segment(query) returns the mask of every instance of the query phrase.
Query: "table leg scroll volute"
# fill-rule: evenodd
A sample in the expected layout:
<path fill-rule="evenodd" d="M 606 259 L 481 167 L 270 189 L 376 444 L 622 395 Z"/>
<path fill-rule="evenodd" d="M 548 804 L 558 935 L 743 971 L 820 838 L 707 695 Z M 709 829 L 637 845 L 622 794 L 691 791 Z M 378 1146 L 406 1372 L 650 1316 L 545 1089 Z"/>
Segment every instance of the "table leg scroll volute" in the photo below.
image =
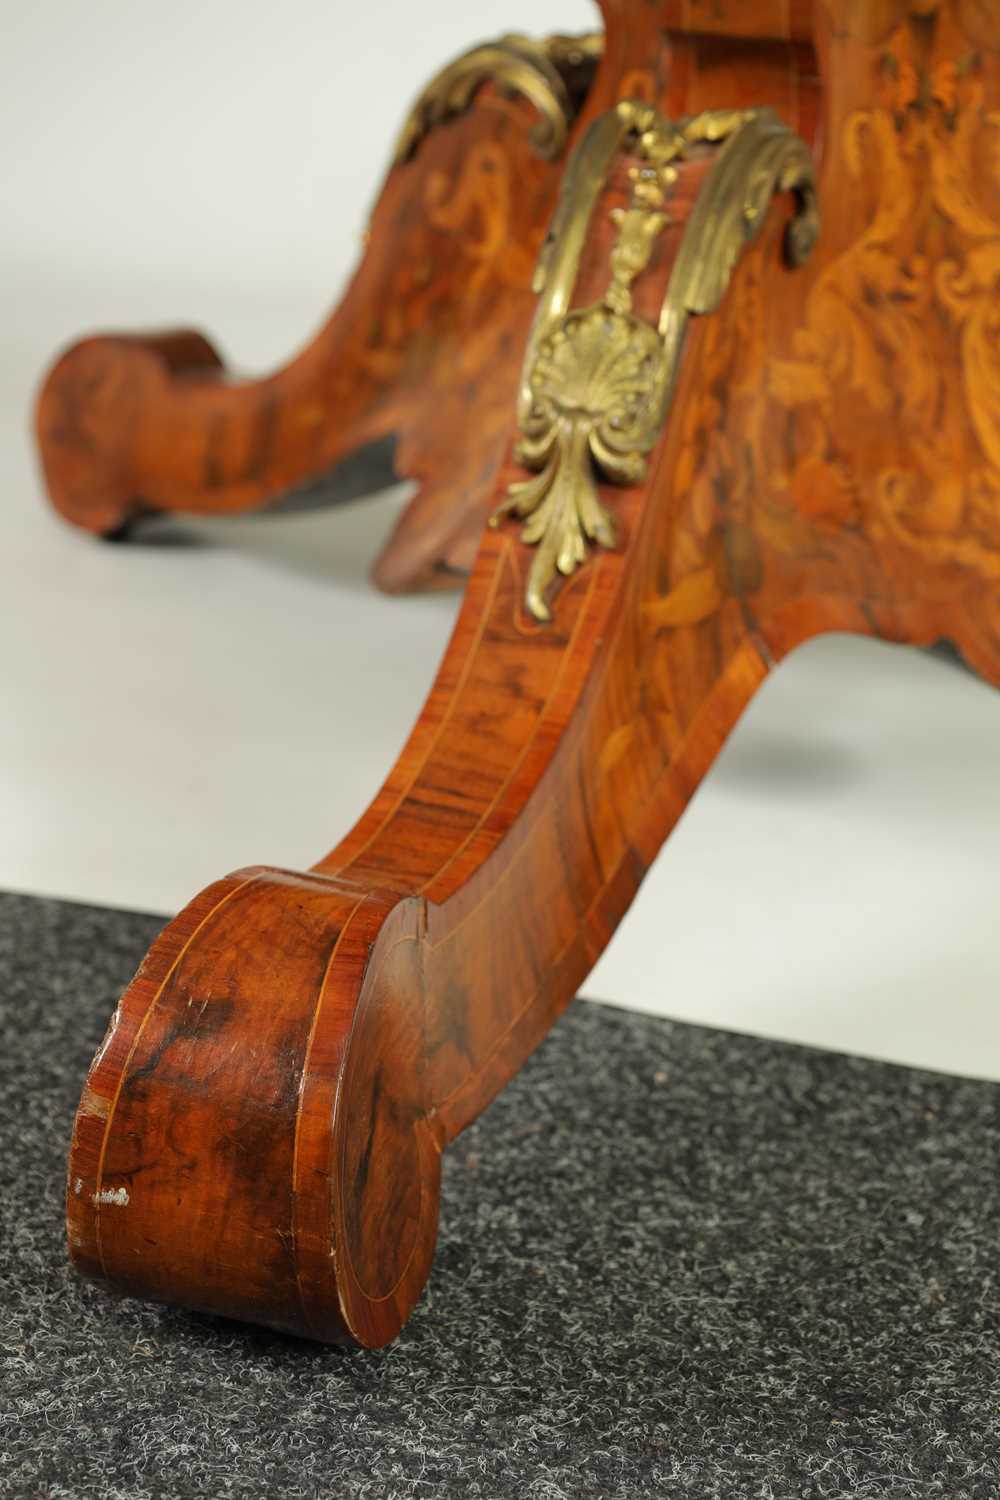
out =
<path fill-rule="evenodd" d="M 68 1224 L 75 1263 L 127 1290 L 325 1338 L 378 1346 L 398 1333 L 429 1274 L 436 1229 L 440 1152 L 503 1086 L 571 998 L 619 923 L 642 877 L 746 703 L 776 660 L 820 630 L 850 629 L 918 643 L 949 636 L 982 673 L 1000 683 L 1000 452 L 995 295 L 1000 276 L 1000 190 L 978 170 L 996 147 L 1000 60 L 972 4 L 863 7 L 827 0 L 814 6 L 713 6 L 714 39 L 684 33 L 689 8 L 663 4 L 659 20 L 676 26 L 666 61 L 727 57 L 732 36 L 755 35 L 756 77 L 787 81 L 814 32 L 827 86 L 819 199 L 828 211 L 817 247 L 813 156 L 772 114 L 788 97 L 721 95 L 711 113 L 611 101 L 583 122 L 536 280 L 538 304 L 498 469 L 468 503 L 497 514 L 482 539 L 454 635 L 418 725 L 376 800 L 346 839 L 311 871 L 245 870 L 206 890 L 163 932 L 122 1001 L 84 1089 L 70 1163 Z M 654 46 L 625 0 L 609 3 L 606 63 L 637 92 L 635 46 Z M 691 101 L 695 72 L 665 69 L 658 102 Z"/>

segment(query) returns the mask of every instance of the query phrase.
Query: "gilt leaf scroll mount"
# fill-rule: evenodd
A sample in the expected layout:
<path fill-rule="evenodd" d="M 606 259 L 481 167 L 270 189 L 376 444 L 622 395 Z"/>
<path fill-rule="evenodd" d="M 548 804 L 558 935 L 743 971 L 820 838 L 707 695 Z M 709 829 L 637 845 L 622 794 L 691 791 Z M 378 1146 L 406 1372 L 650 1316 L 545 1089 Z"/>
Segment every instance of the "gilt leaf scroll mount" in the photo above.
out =
<path fill-rule="evenodd" d="M 521 541 L 535 550 L 526 586 L 525 607 L 540 622 L 552 620 L 547 595 L 557 575 L 569 576 L 586 561 L 590 543 L 610 549 L 618 543 L 614 518 L 601 496 L 600 481 L 626 486 L 642 483 L 668 411 L 689 317 L 718 308 L 744 246 L 759 232 L 774 193 L 792 191 L 798 206 L 787 233 L 786 252 L 792 265 L 802 265 L 813 249 L 819 228 L 814 161 L 807 147 L 770 110 L 712 111 L 675 124 L 644 103 L 625 101 L 593 123 L 569 163 L 560 200 L 536 271 L 535 290 L 541 295 L 525 359 L 518 411 L 520 435 L 515 457 L 534 477 L 511 485 L 491 524 L 510 514 L 522 520 Z M 669 222 L 668 197 L 682 161 L 704 146 L 720 148 L 687 224 L 656 326 L 633 313 L 632 285 L 649 264 L 659 234 Z M 618 232 L 611 252 L 609 285 L 598 303 L 573 309 L 571 301 L 591 219 L 617 153 L 634 154 L 629 205 L 611 212 Z"/>

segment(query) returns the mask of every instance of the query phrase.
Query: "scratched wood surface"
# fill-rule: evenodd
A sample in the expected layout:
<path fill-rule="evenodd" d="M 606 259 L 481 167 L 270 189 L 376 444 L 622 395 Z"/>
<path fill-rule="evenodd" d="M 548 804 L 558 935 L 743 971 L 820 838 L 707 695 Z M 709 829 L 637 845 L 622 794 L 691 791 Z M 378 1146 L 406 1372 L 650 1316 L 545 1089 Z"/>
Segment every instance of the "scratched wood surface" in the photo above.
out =
<path fill-rule="evenodd" d="M 376 800 L 345 840 L 308 872 L 245 870 L 204 891 L 162 934 L 123 1000 L 84 1090 L 69 1170 L 69 1232 L 76 1264 L 129 1290 L 331 1339 L 379 1345 L 399 1332 L 431 1270 L 441 1150 L 499 1090 L 576 992 L 739 714 L 776 660 L 820 630 L 849 629 L 915 643 L 948 636 L 983 675 L 1000 685 L 1000 49 L 989 7 L 971 0 L 880 4 L 660 3 L 607 0 L 607 50 L 583 118 L 643 89 L 675 115 L 708 104 L 774 104 L 820 152 L 825 229 L 812 262 L 791 272 L 779 252 L 789 204 L 777 202 L 717 313 L 694 322 L 669 420 L 646 484 L 602 492 L 621 525 L 622 547 L 595 553 L 556 595 L 551 626 L 528 617 L 521 602 L 530 555 L 514 522 L 483 534 L 455 632 L 419 722 Z M 682 167 L 668 229 L 636 288 L 637 306 L 656 307 L 706 167 L 700 158 Z M 581 302 L 605 283 L 611 210 L 624 196 L 623 163 L 606 188 L 585 256 Z M 484 515 L 516 473 L 512 402 L 494 465 L 462 520 Z M 478 419 L 475 403 L 452 444 L 464 465 Z"/>

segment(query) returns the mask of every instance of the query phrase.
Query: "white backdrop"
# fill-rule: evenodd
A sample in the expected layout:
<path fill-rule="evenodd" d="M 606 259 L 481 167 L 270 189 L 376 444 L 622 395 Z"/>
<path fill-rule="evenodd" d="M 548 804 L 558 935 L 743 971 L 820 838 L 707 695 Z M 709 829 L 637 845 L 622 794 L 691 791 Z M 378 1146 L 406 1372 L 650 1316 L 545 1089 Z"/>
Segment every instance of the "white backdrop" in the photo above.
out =
<path fill-rule="evenodd" d="M 309 863 L 344 831 L 376 788 L 415 715 L 448 633 L 456 602 L 442 597 L 387 601 L 368 591 L 364 572 L 406 489 L 332 514 L 176 527 L 170 544 L 107 548 L 68 531 L 46 511 L 26 433 L 31 391 L 55 348 L 89 328 L 199 323 L 237 365 L 256 368 L 287 357 L 319 323 L 356 254 L 358 235 L 406 102 L 440 63 L 472 41 L 507 30 L 589 27 L 589 6 L 553 0 L 442 0 L 426 13 L 394 0 L 357 8 L 315 1 L 153 0 L 3 0 L 0 54 L 4 287 L 0 462 L 7 524 L 0 568 L 0 635 L 4 712 L 0 728 L 0 885 L 170 913 L 208 880 L 245 862 Z M 663 854 L 585 994 L 675 1016 L 1000 1078 L 998 885 L 1000 697 L 946 662 L 864 641 L 831 639 L 805 647 L 765 687 Z"/>

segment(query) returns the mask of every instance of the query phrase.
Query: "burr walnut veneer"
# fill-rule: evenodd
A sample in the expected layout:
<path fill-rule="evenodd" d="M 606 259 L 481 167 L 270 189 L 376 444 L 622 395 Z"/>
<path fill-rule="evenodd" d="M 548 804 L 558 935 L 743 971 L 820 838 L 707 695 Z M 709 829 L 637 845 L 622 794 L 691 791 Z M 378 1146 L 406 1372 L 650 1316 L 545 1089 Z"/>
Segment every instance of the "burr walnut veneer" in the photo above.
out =
<path fill-rule="evenodd" d="M 92 338 L 68 351 L 49 374 L 37 408 L 41 453 L 53 502 L 71 522 L 108 533 L 147 510 L 226 512 L 267 504 L 318 479 L 360 443 L 395 434 L 397 468 L 420 488 L 375 569 L 388 589 L 469 577 L 456 629 L 418 723 L 375 801 L 346 838 L 311 870 L 245 869 L 200 893 L 156 942 L 118 1008 L 84 1089 L 69 1163 L 69 1236 L 76 1265 L 127 1290 L 323 1338 L 379 1345 L 399 1332 L 431 1270 L 442 1149 L 498 1092 L 576 992 L 743 707 L 775 662 L 818 631 L 852 630 L 914 644 L 949 638 L 978 672 L 1000 683 L 1000 7 L 992 0 L 603 0 L 604 38 L 504 39 L 461 58 L 421 95 L 401 138 L 354 281 L 329 325 L 294 364 L 258 382 L 230 381 L 207 340 L 194 333 Z"/>

